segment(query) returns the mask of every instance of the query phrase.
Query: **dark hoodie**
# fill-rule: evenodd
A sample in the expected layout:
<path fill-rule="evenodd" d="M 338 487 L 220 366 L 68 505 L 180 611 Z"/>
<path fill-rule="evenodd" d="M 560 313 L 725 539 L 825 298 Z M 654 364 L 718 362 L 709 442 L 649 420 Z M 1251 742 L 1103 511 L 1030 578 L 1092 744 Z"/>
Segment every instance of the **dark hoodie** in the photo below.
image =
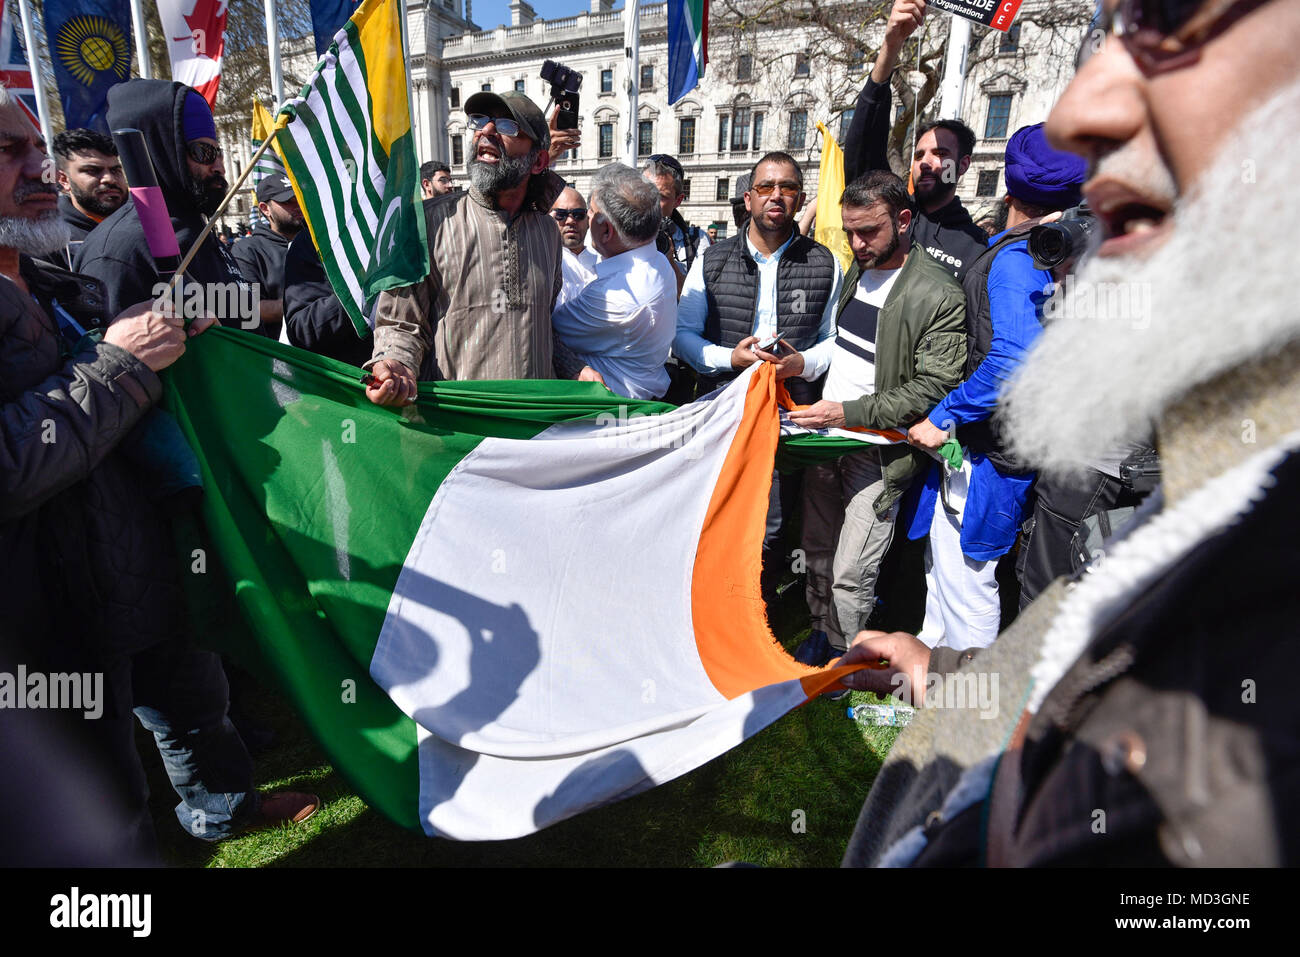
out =
<path fill-rule="evenodd" d="M 930 214 L 918 209 L 912 230 L 913 240 L 921 245 L 929 255 L 950 268 L 959 281 L 976 258 L 987 248 L 988 236 L 973 221 L 960 200 L 954 196 L 951 202 Z M 849 183 L 866 172 L 877 169 L 888 170 L 887 143 L 892 122 L 891 107 L 891 91 L 888 83 L 878 85 L 869 76 L 859 95 L 844 145 L 845 183 Z"/>
<path fill-rule="evenodd" d="M 177 81 L 136 79 L 111 87 L 108 96 L 108 120 L 111 129 L 134 128 L 142 131 L 183 257 L 205 227 L 206 219 L 196 205 L 186 155 L 183 122 L 184 101 L 191 88 Z M 107 314 L 114 317 L 127 307 L 153 298 L 154 285 L 160 281 L 133 202 L 127 202 L 89 234 L 77 254 L 76 271 L 101 280 L 106 290 Z M 244 282 L 234 260 L 215 235 L 208 235 L 186 272 L 186 279 L 202 283 Z M 240 326 L 240 316 L 234 313 L 218 316 L 223 325 Z M 252 294 L 245 292 L 242 301 L 248 301 Z"/>

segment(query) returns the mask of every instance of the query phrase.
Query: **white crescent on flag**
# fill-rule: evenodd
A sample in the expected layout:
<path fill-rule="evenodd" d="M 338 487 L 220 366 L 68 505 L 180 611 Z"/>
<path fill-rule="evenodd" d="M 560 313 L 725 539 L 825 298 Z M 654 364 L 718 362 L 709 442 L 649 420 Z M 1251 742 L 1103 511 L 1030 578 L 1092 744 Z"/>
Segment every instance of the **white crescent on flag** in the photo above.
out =
<path fill-rule="evenodd" d="M 221 64 L 224 51 L 224 35 L 227 19 L 227 0 L 158 0 L 157 6 L 167 40 L 173 78 L 192 87 L 200 93 L 215 112 L 215 103 L 221 75 Z"/>

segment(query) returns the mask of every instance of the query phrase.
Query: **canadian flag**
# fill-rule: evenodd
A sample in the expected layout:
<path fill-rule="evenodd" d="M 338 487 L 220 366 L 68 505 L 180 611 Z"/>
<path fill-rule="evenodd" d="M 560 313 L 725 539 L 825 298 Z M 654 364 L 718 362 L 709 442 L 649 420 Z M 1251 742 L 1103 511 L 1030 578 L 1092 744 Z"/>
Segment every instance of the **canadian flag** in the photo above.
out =
<path fill-rule="evenodd" d="M 215 112 L 215 102 L 220 81 L 228 0 L 156 0 L 160 17 L 167 38 L 173 78 L 192 87 L 200 93 Z"/>

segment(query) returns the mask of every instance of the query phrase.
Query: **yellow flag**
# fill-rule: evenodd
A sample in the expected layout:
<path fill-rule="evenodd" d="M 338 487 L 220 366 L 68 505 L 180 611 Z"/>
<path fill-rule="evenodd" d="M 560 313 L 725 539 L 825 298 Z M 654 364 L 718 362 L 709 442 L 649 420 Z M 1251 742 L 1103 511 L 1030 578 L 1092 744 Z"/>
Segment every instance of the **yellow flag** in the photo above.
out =
<path fill-rule="evenodd" d="M 268 150 L 258 160 L 252 175 L 254 189 L 268 175 L 286 175 L 284 165 L 279 152 L 279 142 L 273 142 Z M 252 145 L 255 151 L 271 133 L 275 125 L 271 115 L 256 97 L 254 97 L 251 133 Z"/>
<path fill-rule="evenodd" d="M 822 133 L 822 151 L 816 204 L 815 239 L 830 249 L 846 272 L 854 260 L 848 240 L 843 230 L 839 201 L 845 187 L 844 156 L 841 148 L 822 122 L 817 122 L 817 129 Z"/>

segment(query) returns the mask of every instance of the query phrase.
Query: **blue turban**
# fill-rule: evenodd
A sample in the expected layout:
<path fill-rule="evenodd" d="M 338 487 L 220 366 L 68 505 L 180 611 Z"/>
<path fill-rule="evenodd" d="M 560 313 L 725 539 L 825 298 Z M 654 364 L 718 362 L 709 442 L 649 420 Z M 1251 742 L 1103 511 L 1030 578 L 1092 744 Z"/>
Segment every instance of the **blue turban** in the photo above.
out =
<path fill-rule="evenodd" d="M 1076 205 L 1081 201 L 1081 186 L 1086 176 L 1086 165 L 1083 159 L 1073 154 L 1058 151 L 1049 145 L 1043 131 L 1042 123 L 1020 128 L 1015 132 L 1008 143 L 1005 154 L 1005 176 L 1007 191 L 1013 198 L 1035 205 L 1061 209 Z"/>
<path fill-rule="evenodd" d="M 217 138 L 213 115 L 206 101 L 198 92 L 192 90 L 187 93 L 183 109 L 183 135 L 187 143 L 202 138 Z"/>

